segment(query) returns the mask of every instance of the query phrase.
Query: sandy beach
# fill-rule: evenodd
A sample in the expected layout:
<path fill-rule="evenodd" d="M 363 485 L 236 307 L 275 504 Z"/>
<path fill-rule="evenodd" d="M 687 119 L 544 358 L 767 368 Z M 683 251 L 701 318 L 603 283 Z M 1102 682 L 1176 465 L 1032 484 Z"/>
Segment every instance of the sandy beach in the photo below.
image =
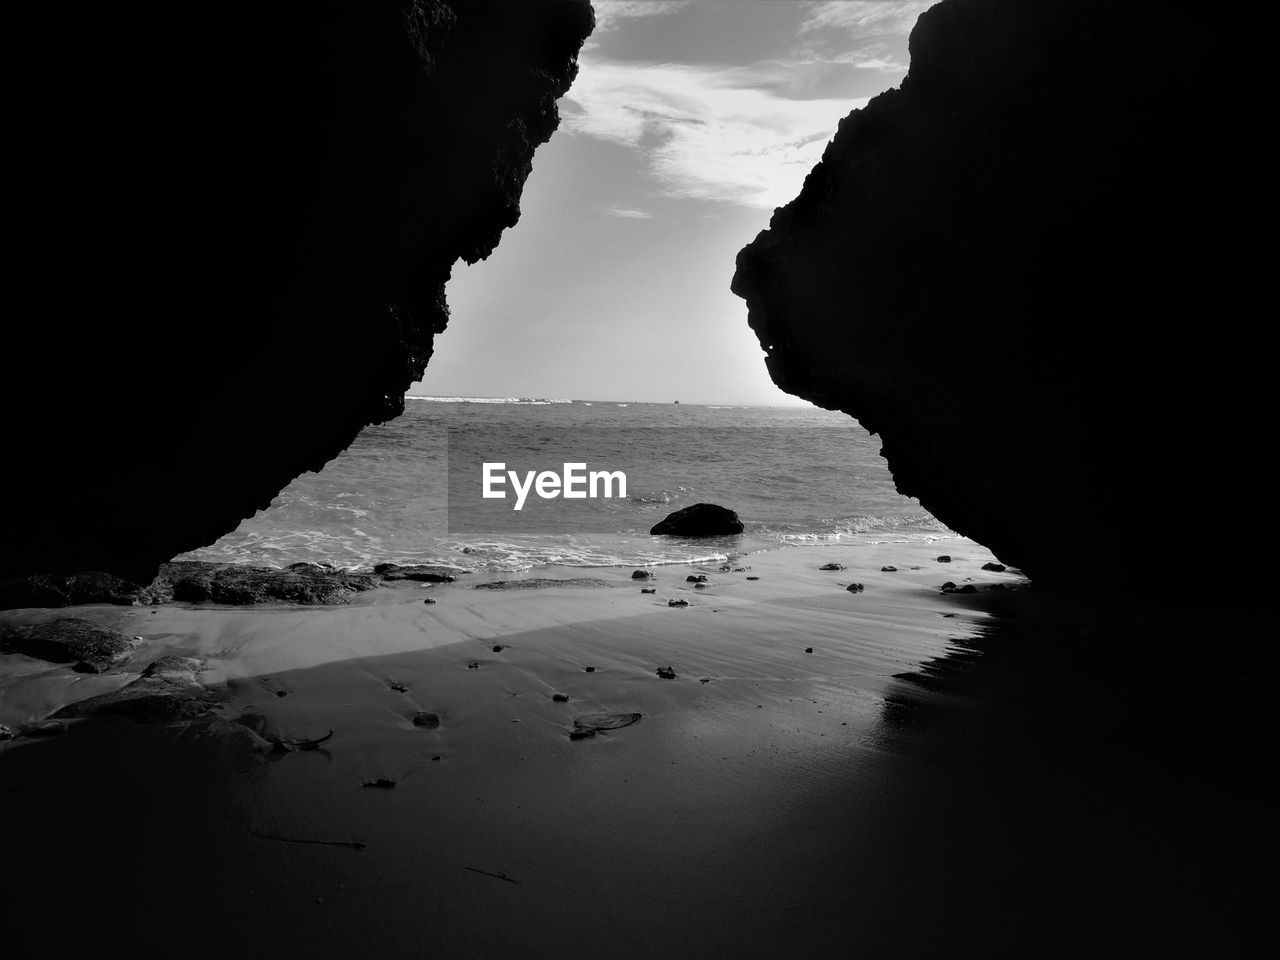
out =
<path fill-rule="evenodd" d="M 748 555 L 731 567 L 657 566 L 653 582 L 632 581 L 630 569 L 542 569 L 531 575 L 470 575 L 452 584 L 384 586 L 338 608 L 98 607 L 5 612 L 14 621 L 80 616 L 142 637 L 145 643 L 121 671 L 91 676 L 14 655 L 0 657 L 0 722 L 18 728 L 77 700 L 125 685 L 161 654 L 200 658 L 200 681 L 227 696 L 216 717 L 177 727 L 106 718 L 70 722 L 66 735 L 0 744 L 0 778 L 8 845 L 7 937 L 34 955 L 111 940 L 202 956 L 680 957 L 918 955 L 929 950 L 1003 956 L 1120 952 L 1142 942 L 1145 921 L 1170 910 L 1169 895 L 1201 894 L 1201 917 L 1183 933 L 1227 945 L 1248 936 L 1207 862 L 1241 875 L 1227 820 L 1204 849 L 1170 846 L 1161 830 L 1185 815 L 1218 817 L 1201 799 L 1224 788 L 1224 771 L 1177 777 L 1177 802 L 1161 793 L 1172 773 L 1151 749 L 1135 754 L 1151 715 L 1114 698 L 1114 678 L 1073 689 L 1083 674 L 1068 652 L 1100 624 L 1124 620 L 1079 603 L 1069 619 L 1015 574 L 981 571 L 991 554 L 968 540 L 932 544 L 790 548 Z M 319 749 L 257 753 L 234 719 L 248 710 L 262 713 L 269 739 L 302 741 L 334 733 Z M 640 713 L 639 722 L 572 740 L 575 719 Z M 1232 752 L 1178 755 L 1229 771 Z M 941 594 L 942 582 L 976 585 L 976 594 Z M 1167 629 L 1136 617 L 1123 630 Z M 530 589 L 524 580 L 569 581 Z M 414 725 L 424 711 L 440 722 Z"/>

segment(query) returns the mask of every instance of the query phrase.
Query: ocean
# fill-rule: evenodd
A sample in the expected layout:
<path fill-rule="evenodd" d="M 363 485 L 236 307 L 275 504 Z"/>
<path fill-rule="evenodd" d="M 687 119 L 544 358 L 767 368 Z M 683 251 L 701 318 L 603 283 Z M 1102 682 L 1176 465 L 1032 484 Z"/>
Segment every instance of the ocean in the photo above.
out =
<path fill-rule="evenodd" d="M 641 403 L 617 401 L 409 397 L 404 415 L 391 422 L 366 428 L 350 448 L 318 472 L 298 477 L 265 509 L 210 546 L 178 558 L 283 566 L 302 560 L 363 569 L 381 561 L 443 564 L 475 571 L 523 571 L 550 564 L 589 567 L 718 561 L 767 548 L 824 543 L 885 543 L 950 539 L 956 536 L 912 499 L 896 493 L 877 440 L 847 415 L 813 408 Z M 597 449 L 626 436 L 634 456 L 638 438 L 653 437 L 654 450 L 641 450 L 646 469 L 630 483 L 627 497 L 588 504 L 595 517 L 590 530 L 484 533 L 450 532 L 448 435 L 451 428 L 482 444 L 489 437 L 499 447 L 520 436 L 535 450 L 540 434 L 579 437 L 573 453 L 593 466 L 607 462 L 614 449 Z M 697 541 L 648 536 L 648 528 L 674 510 L 704 500 L 735 509 L 746 526 L 743 536 Z"/>

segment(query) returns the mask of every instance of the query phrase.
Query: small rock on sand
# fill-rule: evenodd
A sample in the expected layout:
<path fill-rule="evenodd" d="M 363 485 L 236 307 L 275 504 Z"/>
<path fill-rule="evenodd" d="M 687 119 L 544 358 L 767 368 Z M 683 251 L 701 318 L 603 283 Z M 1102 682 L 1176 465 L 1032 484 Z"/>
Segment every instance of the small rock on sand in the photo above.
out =
<path fill-rule="evenodd" d="M 636 580 L 645 580 L 653 578 L 653 571 L 647 570 L 635 570 L 631 576 L 631 579 Z"/>
<path fill-rule="evenodd" d="M 881 572 L 897 572 L 897 568 L 891 565 L 887 565 L 881 567 Z"/>
<path fill-rule="evenodd" d="M 569 733 L 570 740 L 579 740 L 594 737 L 598 732 L 619 729 L 635 724 L 644 716 L 639 713 L 596 713 L 581 715 L 573 719 L 573 727 Z"/>
<path fill-rule="evenodd" d="M 811 647 L 806 647 L 804 652 L 807 654 L 812 654 L 813 652 L 813 648 Z"/>
<path fill-rule="evenodd" d="M 686 577 L 686 582 L 695 583 L 703 582 L 702 583 L 708 582 L 709 578 L 703 574 L 697 575 L 690 575 Z"/>
<path fill-rule="evenodd" d="M 985 571 L 996 572 L 1005 572 L 1007 568 L 1004 564 L 993 562 L 987 562 L 982 565 L 981 569 Z"/>
<path fill-rule="evenodd" d="M 642 594 L 656 594 L 656 588 L 642 588 Z"/>
<path fill-rule="evenodd" d="M 947 555 L 941 555 L 936 558 L 936 562 L 948 563 L 952 560 L 951 556 Z"/>
<path fill-rule="evenodd" d="M 366 788 L 392 789 L 396 787 L 396 781 L 386 778 L 378 778 L 378 779 L 364 782 L 363 785 Z"/>
<path fill-rule="evenodd" d="M 663 666 L 656 669 L 656 673 L 658 677 L 665 679 L 674 679 L 678 676 L 671 666 Z"/>
<path fill-rule="evenodd" d="M 406 685 L 396 681 L 389 681 L 388 686 L 391 690 L 402 693 L 408 692 L 409 687 Z"/>
<path fill-rule="evenodd" d="M 495 644 L 492 648 L 493 652 L 498 653 L 502 652 L 505 649 L 503 645 L 499 644 Z"/>
<path fill-rule="evenodd" d="M 699 582 L 694 584 L 695 589 L 704 589 L 710 586 L 709 584 L 704 582 Z"/>
<path fill-rule="evenodd" d="M 432 729 L 436 728 L 440 725 L 441 719 L 438 713 L 423 711 L 416 713 L 412 720 L 414 726 Z"/>
<path fill-rule="evenodd" d="M 839 563 L 831 562 L 821 565 L 818 569 L 821 571 L 841 571 L 846 569 L 845 565 Z"/>
<path fill-rule="evenodd" d="M 569 696 L 561 693 L 556 693 L 551 697 L 554 702 L 564 703 L 569 701 Z"/>
<path fill-rule="evenodd" d="M 864 591 L 864 585 L 860 583 L 851 583 L 846 587 L 846 591 L 855 593 Z"/>
<path fill-rule="evenodd" d="M 940 588 L 942 593 L 951 593 L 957 591 L 957 585 L 953 582 L 947 581 Z"/>
<path fill-rule="evenodd" d="M 435 604 L 437 601 L 433 598 L 428 597 L 423 600 L 423 604 Z"/>
<path fill-rule="evenodd" d="M 476 661 L 471 661 L 467 663 L 467 669 L 478 669 L 480 664 Z"/>
<path fill-rule="evenodd" d="M 758 581 L 760 578 L 757 576 L 749 576 L 745 578 L 745 579 L 749 581 Z"/>
<path fill-rule="evenodd" d="M 597 669 L 593 666 L 588 666 L 583 669 L 588 673 L 592 673 Z"/>
<path fill-rule="evenodd" d="M 677 598 L 678 599 L 671 599 L 667 602 L 669 607 L 685 607 L 689 605 L 689 601 Z"/>

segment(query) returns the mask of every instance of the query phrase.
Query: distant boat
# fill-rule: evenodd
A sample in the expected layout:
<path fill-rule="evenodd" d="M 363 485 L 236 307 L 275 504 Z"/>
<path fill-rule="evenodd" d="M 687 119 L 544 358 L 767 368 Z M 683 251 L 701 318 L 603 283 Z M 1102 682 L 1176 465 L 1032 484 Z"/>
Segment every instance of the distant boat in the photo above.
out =
<path fill-rule="evenodd" d="M 679 405 L 681 401 L 677 400 L 675 402 L 674 400 L 674 405 Z"/>

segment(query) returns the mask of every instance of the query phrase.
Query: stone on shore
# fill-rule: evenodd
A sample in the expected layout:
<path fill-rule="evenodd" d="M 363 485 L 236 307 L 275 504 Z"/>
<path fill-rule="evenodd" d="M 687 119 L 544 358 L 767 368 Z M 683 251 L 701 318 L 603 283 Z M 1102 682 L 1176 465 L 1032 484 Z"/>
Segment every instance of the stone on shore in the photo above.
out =
<path fill-rule="evenodd" d="M 143 602 L 155 604 L 170 602 L 209 602 L 227 605 L 250 605 L 264 603 L 289 603 L 303 605 L 334 605 L 347 603 L 351 594 L 375 588 L 379 582 L 376 577 L 317 564 L 296 564 L 288 569 L 196 561 L 177 561 L 163 564 L 157 577 L 140 595 Z"/>
<path fill-rule="evenodd" d="M 650 534 L 690 537 L 708 537 L 738 534 L 743 533 L 744 527 L 735 511 L 718 505 L 706 503 L 698 503 L 674 512 L 652 527 Z"/>
<path fill-rule="evenodd" d="M 388 581 L 401 581 L 406 580 L 433 583 L 450 583 L 456 581 L 457 569 L 438 565 L 401 565 L 393 563 L 380 563 L 374 567 L 374 573 Z"/>
<path fill-rule="evenodd" d="M 49 608 L 91 604 L 129 605 L 135 603 L 142 588 L 127 580 L 109 573 L 90 571 L 61 576 L 39 574 L 0 581 L 0 609 Z"/>
<path fill-rule="evenodd" d="M 34 625 L 10 623 L 0 624 L 0 651 L 16 653 L 59 664 L 72 663 L 76 671 L 86 673 L 101 673 L 128 659 L 140 643 L 139 639 L 79 618 L 61 618 L 48 622 Z"/>
<path fill-rule="evenodd" d="M 196 718 L 222 703 L 223 696 L 199 683 L 198 677 L 203 665 L 195 659 L 171 655 L 159 658 L 145 669 L 140 677 L 118 690 L 67 705 L 52 715 L 56 719 L 64 719 L 107 716 L 119 716 L 142 723 L 187 721 Z"/>

